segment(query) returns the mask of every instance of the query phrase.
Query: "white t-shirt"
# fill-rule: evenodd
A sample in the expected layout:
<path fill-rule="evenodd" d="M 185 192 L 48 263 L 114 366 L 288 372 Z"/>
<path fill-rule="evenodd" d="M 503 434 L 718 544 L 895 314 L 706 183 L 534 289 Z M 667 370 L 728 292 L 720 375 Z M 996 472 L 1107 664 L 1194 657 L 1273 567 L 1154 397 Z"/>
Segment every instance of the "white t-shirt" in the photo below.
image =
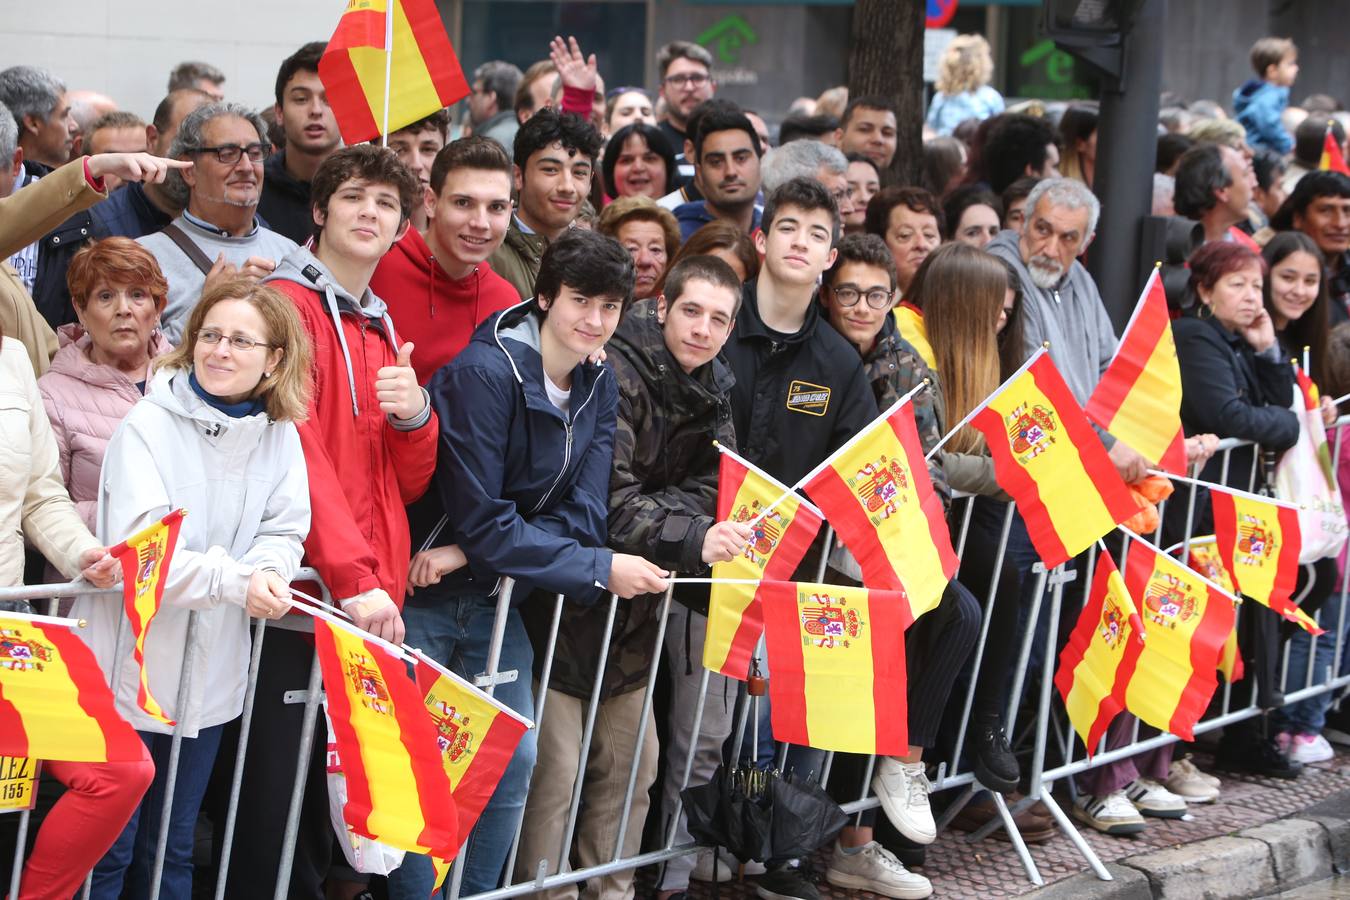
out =
<path fill-rule="evenodd" d="M 567 416 L 570 404 L 570 391 L 559 387 L 545 374 L 544 381 L 544 385 L 549 401 Z"/>

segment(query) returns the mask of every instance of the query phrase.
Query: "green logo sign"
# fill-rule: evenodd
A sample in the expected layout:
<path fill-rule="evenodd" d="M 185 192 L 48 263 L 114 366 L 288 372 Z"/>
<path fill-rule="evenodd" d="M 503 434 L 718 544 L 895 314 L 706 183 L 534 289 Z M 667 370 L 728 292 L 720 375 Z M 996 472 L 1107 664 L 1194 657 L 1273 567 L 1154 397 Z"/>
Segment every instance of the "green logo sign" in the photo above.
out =
<path fill-rule="evenodd" d="M 1057 48 L 1053 41 L 1047 38 L 1023 52 L 1018 59 L 1020 68 L 1018 90 L 1020 94 L 1052 100 L 1078 99 L 1092 97 L 1091 87 L 1076 81 L 1075 60 L 1071 55 Z"/>
<path fill-rule="evenodd" d="M 739 15 L 733 14 L 722 19 L 696 37 L 696 43 L 707 47 L 723 63 L 732 65 L 737 64 L 742 47 L 756 44 L 759 38 L 747 21 Z"/>

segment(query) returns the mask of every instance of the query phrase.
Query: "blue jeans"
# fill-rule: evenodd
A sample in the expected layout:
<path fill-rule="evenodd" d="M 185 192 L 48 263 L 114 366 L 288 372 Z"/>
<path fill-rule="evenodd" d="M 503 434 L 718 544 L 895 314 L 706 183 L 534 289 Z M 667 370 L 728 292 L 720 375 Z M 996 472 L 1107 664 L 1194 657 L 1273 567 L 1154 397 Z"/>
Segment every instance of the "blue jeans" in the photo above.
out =
<path fill-rule="evenodd" d="M 1340 604 L 1350 598 L 1334 595 L 1313 616 L 1327 632 L 1318 638 L 1313 661 L 1312 680 L 1308 681 L 1308 660 L 1312 642 L 1312 636 L 1300 628 L 1288 641 L 1289 661 L 1284 689 L 1286 694 L 1326 681 L 1334 662 L 1336 637 L 1335 631 L 1340 619 Z M 1272 713 L 1274 731 L 1313 735 L 1320 734 L 1324 727 L 1327 713 L 1336 697 L 1335 691 L 1328 691 L 1288 705 Z M 1343 646 L 1343 656 L 1350 655 Z M 1350 618 L 1346 628 L 1350 631 Z"/>
<path fill-rule="evenodd" d="M 94 868 L 91 897 L 95 900 L 119 900 L 126 880 L 128 895 L 134 900 L 148 897 L 161 822 L 171 745 L 171 734 L 139 732 L 155 764 L 154 778 L 139 807 L 107 853 Z M 194 833 L 198 815 L 218 750 L 224 725 L 200 729 L 197 739 L 182 739 L 170 819 L 170 824 L 160 894 L 161 900 L 188 900 L 192 897 Z"/>
<path fill-rule="evenodd" d="M 464 848 L 455 865 L 464 865 L 461 896 L 490 891 L 500 885 L 503 869 L 524 807 L 536 755 L 536 732 L 527 730 L 476 825 Z M 406 628 L 405 642 L 470 681 L 486 670 L 497 599 L 478 595 L 463 595 L 432 607 L 405 607 L 403 617 Z M 494 698 L 531 720 L 534 716 L 532 681 L 533 650 L 518 610 L 513 607 L 508 613 L 498 670 L 519 672 L 516 681 L 496 685 Z M 388 876 L 389 900 L 427 900 L 434 883 L 434 870 L 429 857 L 407 854 L 401 867 Z"/>

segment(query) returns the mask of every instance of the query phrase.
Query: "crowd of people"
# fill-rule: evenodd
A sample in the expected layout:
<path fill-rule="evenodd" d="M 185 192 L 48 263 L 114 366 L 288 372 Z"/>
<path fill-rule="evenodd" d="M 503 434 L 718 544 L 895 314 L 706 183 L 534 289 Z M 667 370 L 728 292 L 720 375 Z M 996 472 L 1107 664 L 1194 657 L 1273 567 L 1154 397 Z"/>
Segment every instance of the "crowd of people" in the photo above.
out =
<path fill-rule="evenodd" d="M 1078 402 L 1085 404 L 1115 352 L 1118 336 L 1082 261 L 1097 230 L 1096 112 L 1090 105 L 1009 104 L 990 86 L 992 60 L 985 40 L 968 34 L 947 48 L 925 126 L 922 184 L 900 184 L 893 173 L 898 123 L 893 101 L 837 89 L 794 103 L 776 138 L 757 112 L 717 96 L 711 55 L 692 42 L 661 48 L 657 90 L 621 86 L 607 92 L 595 61 L 571 38 L 523 72 L 507 61 L 479 65 L 465 120 L 439 111 L 388 136 L 387 145 L 343 146 L 317 70 L 323 43 L 306 44 L 279 66 L 273 105 L 261 111 L 230 98 L 223 74 L 206 63 L 182 63 L 149 121 L 30 65 L 0 70 L 0 585 L 80 578 L 106 588 L 118 577 L 107 547 L 178 508 L 187 508 L 161 608 L 145 643 L 149 687 L 169 717 L 180 721 L 177 769 L 170 771 L 171 729 L 138 706 L 138 669 L 118 641 L 122 607 L 103 596 L 79 598 L 74 609 L 146 756 L 136 763 L 50 763 L 44 771 L 67 787 L 45 817 L 23 872 L 20 898 L 72 897 L 91 870 L 96 900 L 146 896 L 166 813 L 168 838 L 160 896 L 188 900 L 199 818 L 225 839 L 220 787 L 234 766 L 254 619 L 288 612 L 289 585 L 303 562 L 359 628 L 420 649 L 470 679 L 486 670 L 499 589 L 515 579 L 498 669 L 520 674 L 496 686 L 496 698 L 528 718 L 546 701 L 548 716 L 522 740 L 457 863 L 464 896 L 516 880 L 638 855 L 645 823 L 689 841 L 681 785 L 707 782 L 725 759 L 740 684 L 700 670 L 710 589 L 675 584 L 664 649 L 655 648 L 669 579 L 734 559 L 752 536 L 746 522 L 717 521 L 718 443 L 794 485 L 882 410 L 925 381 L 913 403 L 926 452 L 1044 343 Z M 1212 102 L 1165 97 L 1159 121 L 1156 214 L 1177 217 L 1177 247 L 1168 247 L 1188 459 L 1207 479 L 1240 487 L 1267 479 L 1271 457 L 1295 444 L 1300 428 L 1290 359 L 1300 357 L 1327 398 L 1350 392 L 1350 176 L 1316 170 L 1326 133 L 1344 146 L 1346 115 L 1331 97 L 1288 106 L 1298 52 L 1277 38 L 1253 47 L 1254 80 L 1233 94 L 1234 119 Z M 917 869 L 936 833 L 927 766 L 950 752 L 972 678 L 967 761 L 985 789 L 1011 794 L 1026 783 L 1008 736 L 1008 687 L 1027 620 L 1037 558 L 1020 516 L 1006 524 L 1007 500 L 979 431 L 958 429 L 928 464 L 943 505 L 974 496 L 959 576 L 906 635 L 909 747 L 904 756 L 838 755 L 828 789 L 842 803 L 871 785 L 883 811 L 853 819 L 827 853 L 830 885 L 924 898 L 934 888 Z M 226 897 L 271 896 L 285 842 L 285 802 L 299 776 L 306 784 L 287 896 L 427 898 L 436 877 L 431 858 L 412 854 L 380 885 L 345 866 L 329 818 L 322 728 L 298 774 L 303 707 L 284 698 L 309 684 L 313 643 L 300 631 L 270 630 L 262 649 Z M 1170 746 L 1095 768 L 1078 779 L 1073 815 L 1088 827 L 1118 835 L 1218 797 L 1220 783 Z M 1296 777 L 1302 763 L 1328 758 L 1329 697 L 1320 696 L 1225 729 L 1216 763 L 1228 770 Z M 1290 633 L 1271 612 L 1245 603 L 1238 628 L 1260 707 L 1281 708 L 1277 662 Z M 817 899 L 810 868 L 795 859 L 743 861 L 761 897 Z M 658 900 L 682 900 L 690 881 L 731 877 L 726 859 L 698 852 L 665 861 L 656 877 Z M 1315 613 L 1337 593 L 1332 559 L 1302 566 L 1295 597 Z M 632 868 L 543 893 L 622 900 L 635 894 Z M 1159 462 L 1099 431 L 1119 476 L 1133 485 Z M 670 696 L 652 714 L 643 702 L 655 653 L 663 653 Z M 862 574 L 844 547 L 824 559 L 827 582 L 856 583 Z M 545 697 L 538 684 L 553 617 L 552 596 L 565 595 Z M 1325 677 L 1330 645 L 1291 639 L 1308 670 Z M 586 772 L 570 858 L 560 845 L 578 771 Z M 1045 841 L 1052 821 L 1034 805 L 1016 818 L 1024 838 Z M 799 774 L 821 773 L 824 751 L 790 747 L 786 766 Z M 974 831 L 996 815 L 978 798 L 954 820 Z M 580 758 L 592 688 L 601 683 L 590 751 Z M 978 672 L 970 672 L 982 616 L 991 621 Z M 1222 438 L 1254 442 L 1223 461 L 1213 455 Z M 1119 718 L 1108 747 L 1130 740 L 1133 720 Z M 1159 542 L 1181 538 L 1186 525 L 1168 515 Z M 812 581 L 821 547 L 797 573 Z M 1033 666 L 1057 654 L 1040 640 Z"/>

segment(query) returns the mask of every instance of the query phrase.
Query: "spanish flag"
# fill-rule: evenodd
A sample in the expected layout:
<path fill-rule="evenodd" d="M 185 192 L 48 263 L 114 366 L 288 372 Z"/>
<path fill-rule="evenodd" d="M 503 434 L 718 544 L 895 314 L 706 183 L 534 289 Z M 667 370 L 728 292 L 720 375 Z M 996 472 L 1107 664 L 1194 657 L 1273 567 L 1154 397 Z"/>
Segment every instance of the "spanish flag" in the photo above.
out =
<path fill-rule="evenodd" d="M 1089 419 L 1166 471 L 1183 475 L 1186 470 L 1186 454 L 1180 412 L 1182 393 L 1179 368 L 1166 297 L 1159 269 L 1155 267 L 1126 328 L 1114 357 L 1084 409 Z"/>
<path fill-rule="evenodd" d="M 1138 510 L 1131 493 L 1116 471 L 1101 442 L 1043 347 L 972 415 L 970 423 L 984 434 L 993 459 L 997 481 L 1013 498 L 1024 519 L 1031 540 L 1047 569 L 1068 561 Z"/>
<path fill-rule="evenodd" d="M 454 103 L 471 92 L 433 0 L 350 0 L 319 62 L 319 74 L 345 143 L 360 143 L 380 136 L 387 120 L 388 134 Z M 392 15 L 392 50 L 387 43 L 389 16 Z M 386 120 L 385 96 L 390 104 Z"/>
<path fill-rule="evenodd" d="M 1235 598 L 1226 595 L 1200 575 L 1140 539 L 1131 539 L 1126 552 L 1125 581 L 1129 593 L 1137 599 L 1147 639 L 1133 664 L 1125 696 L 1126 708 L 1141 720 L 1187 740 L 1193 740 L 1193 727 L 1202 715 L 1217 686 L 1216 672 L 1224 642 L 1235 627 Z"/>
<path fill-rule="evenodd" d="M 144 645 L 150 624 L 160 607 L 170 564 L 186 510 L 180 509 L 171 512 L 157 522 L 109 549 L 108 553 L 119 561 L 123 575 L 125 612 L 130 622 L 134 641 L 133 656 L 139 671 L 138 706 L 148 715 L 169 726 L 176 724 L 165 713 L 162 707 L 150 693 L 144 663 Z"/>
<path fill-rule="evenodd" d="M 337 749 L 349 791 L 343 817 L 355 833 L 407 851 L 452 859 L 458 848 L 457 814 L 439 746 L 437 729 L 423 709 L 423 699 L 401 659 L 361 633 L 316 617 L 314 621 L 316 645 Z"/>
<path fill-rule="evenodd" d="M 1335 134 L 1329 122 L 1328 124 L 1324 140 L 1324 146 L 1318 169 L 1324 171 L 1333 171 L 1350 176 L 1350 168 L 1347 164 L 1341 148 L 1335 138 Z"/>
<path fill-rule="evenodd" d="M 1189 566 L 1231 594 L 1237 593 L 1218 555 L 1215 538 L 1211 535 L 1193 538 L 1190 545 Z M 1245 670 L 1237 640 L 1236 624 L 1226 639 L 1219 659 L 1218 668 L 1230 685 L 1244 678 Z"/>
<path fill-rule="evenodd" d="M 1210 490 L 1218 553 L 1235 586 L 1244 594 L 1315 635 L 1324 634 L 1312 618 L 1298 608 L 1291 598 L 1298 577 L 1301 536 L 1297 510 L 1289 506 L 1265 501 L 1255 495 L 1232 492 L 1211 485 Z"/>
<path fill-rule="evenodd" d="M 116 711 L 114 698 L 91 649 L 60 620 L 14 613 L 0 613 L 0 756 L 84 762 L 136 761 L 144 758 L 144 744 L 126 720 Z"/>
<path fill-rule="evenodd" d="M 960 564 L 951 542 L 941 499 L 933 489 L 910 401 L 912 391 L 847 442 L 803 480 L 806 492 L 819 506 L 860 565 L 865 586 L 903 591 L 914 619 L 935 607 Z"/>
<path fill-rule="evenodd" d="M 753 586 L 716 582 L 720 579 L 753 582 L 790 579 L 820 529 L 824 518 L 820 511 L 771 476 L 728 449 L 719 445 L 720 457 L 717 521 L 753 522 L 751 540 L 741 555 L 729 562 L 714 564 L 703 663 L 705 667 L 738 681 L 747 679 L 750 661 L 763 630 L 763 617 Z"/>
<path fill-rule="evenodd" d="M 764 610 L 766 646 L 770 670 L 769 684 L 772 728 L 775 740 L 827 750 L 868 754 L 905 755 L 908 750 L 904 632 L 911 621 L 903 592 L 818 584 L 765 581 L 757 591 Z"/>
<path fill-rule="evenodd" d="M 433 725 L 443 767 L 450 784 L 458 820 L 458 835 L 467 838 L 496 788 L 522 737 L 532 727 L 532 723 L 459 677 L 430 662 L 421 654 L 413 654 L 419 662 L 415 669 L 417 683 L 423 694 L 423 705 Z"/>
<path fill-rule="evenodd" d="M 1144 630 L 1134 603 L 1115 564 L 1107 554 L 1101 553 L 1098 559 L 1087 601 L 1060 657 L 1055 683 L 1062 697 L 1070 720 L 1083 742 L 1089 757 L 1094 754 L 1102 736 L 1116 716 L 1125 706 L 1125 688 L 1132 673 L 1125 663 L 1133 665 L 1144 642 Z"/>
<path fill-rule="evenodd" d="M 913 346 L 930 369 L 937 370 L 935 355 L 927 335 L 922 311 L 912 304 L 902 301 L 892 311 L 901 337 Z"/>

